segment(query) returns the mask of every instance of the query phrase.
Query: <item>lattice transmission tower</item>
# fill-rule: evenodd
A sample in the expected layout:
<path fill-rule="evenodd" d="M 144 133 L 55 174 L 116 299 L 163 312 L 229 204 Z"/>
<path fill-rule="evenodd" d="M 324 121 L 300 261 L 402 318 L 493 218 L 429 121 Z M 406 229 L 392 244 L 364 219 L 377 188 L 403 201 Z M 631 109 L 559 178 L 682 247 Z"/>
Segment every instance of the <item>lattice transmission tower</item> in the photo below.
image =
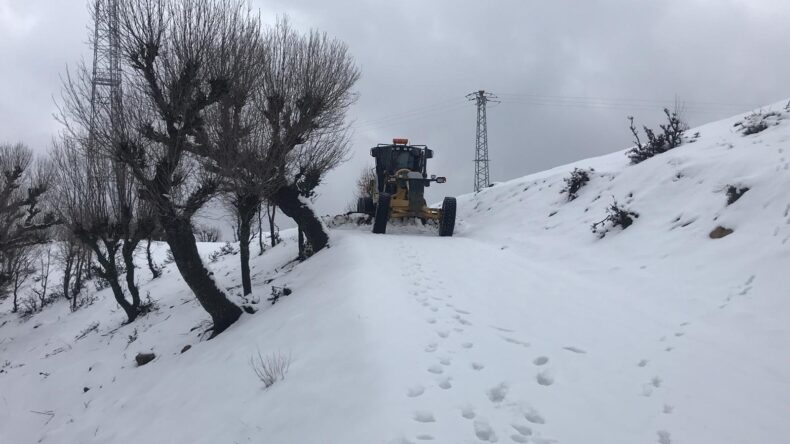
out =
<path fill-rule="evenodd" d="M 480 90 L 466 95 L 467 100 L 476 102 L 477 112 L 476 141 L 475 168 L 474 191 L 478 192 L 482 189 L 490 186 L 489 160 L 488 149 L 487 124 L 487 116 L 486 111 L 488 102 L 499 103 L 496 95 L 487 92 L 483 90 Z"/>
<path fill-rule="evenodd" d="M 91 143 L 95 143 L 96 134 L 96 127 L 103 118 L 110 123 L 113 132 L 118 131 L 122 121 L 122 79 L 118 8 L 120 0 L 95 0 L 93 15 L 94 24 L 92 77 L 90 133 Z"/>
<path fill-rule="evenodd" d="M 123 105 L 121 57 L 119 29 L 119 0 L 94 0 L 92 14 L 94 23 L 93 44 L 93 61 L 91 83 L 91 112 L 88 131 L 87 174 L 88 194 L 99 200 L 107 190 L 102 184 L 114 183 L 118 204 L 125 208 L 128 204 L 127 187 L 127 172 L 125 167 L 118 162 L 109 162 L 106 154 L 108 146 L 101 145 L 114 144 L 123 134 Z"/>

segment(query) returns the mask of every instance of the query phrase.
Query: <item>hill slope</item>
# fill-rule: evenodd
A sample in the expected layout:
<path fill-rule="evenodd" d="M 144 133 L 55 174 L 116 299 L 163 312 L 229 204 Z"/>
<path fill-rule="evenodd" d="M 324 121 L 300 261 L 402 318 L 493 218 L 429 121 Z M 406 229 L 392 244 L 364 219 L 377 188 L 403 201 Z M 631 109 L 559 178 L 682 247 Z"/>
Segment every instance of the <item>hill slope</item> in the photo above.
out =
<path fill-rule="evenodd" d="M 392 227 L 386 236 L 369 234 L 369 226 L 333 228 L 332 247 L 294 267 L 292 240 L 253 260 L 255 295 L 264 300 L 272 285 L 288 285 L 294 293 L 272 306 L 266 303 L 214 340 L 200 340 L 206 318 L 170 265 L 161 280 L 141 275 L 142 291 L 157 301 L 160 309 L 131 325 L 121 325 L 123 317 L 105 290 L 95 304 L 72 314 L 59 303 L 23 322 L 8 313 L 8 301 L 0 306 L 0 442 L 346 443 L 469 442 L 583 443 L 782 443 L 790 436 L 790 354 L 790 313 L 786 275 L 790 261 L 790 113 L 783 112 L 762 132 L 744 137 L 734 126 L 743 116 L 700 127 L 698 140 L 632 167 L 620 152 L 517 179 L 459 199 L 459 222 L 455 238 L 440 238 L 424 227 Z M 287 378 L 264 390 L 248 363 L 257 351 L 291 356 Z M 604 218 L 613 198 L 639 215 L 632 227 L 598 238 L 589 227 Z M 226 256 L 211 265 L 218 282 L 232 293 L 238 292 L 237 256 Z M 572 203 L 559 191 L 574 167 L 595 169 Z M 134 365 L 134 354 L 152 349 L 159 357 L 141 368 Z M 729 206 L 725 191 L 730 185 L 750 190 Z M 708 235 L 718 225 L 735 231 L 714 241 Z M 206 244 L 205 255 L 220 246 Z"/>

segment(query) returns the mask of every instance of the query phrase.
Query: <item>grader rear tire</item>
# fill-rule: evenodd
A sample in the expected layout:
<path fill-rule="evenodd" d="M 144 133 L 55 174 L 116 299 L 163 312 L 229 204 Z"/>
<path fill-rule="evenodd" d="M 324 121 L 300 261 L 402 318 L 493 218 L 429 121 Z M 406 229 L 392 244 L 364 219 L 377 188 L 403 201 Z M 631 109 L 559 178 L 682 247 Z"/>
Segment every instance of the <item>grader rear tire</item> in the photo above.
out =
<path fill-rule="evenodd" d="M 370 216 L 374 215 L 375 206 L 371 197 L 359 197 L 357 204 L 357 212 L 366 214 Z"/>
<path fill-rule="evenodd" d="M 391 197 L 390 194 L 384 193 L 380 193 L 375 213 L 373 228 L 373 233 L 380 234 L 385 234 L 387 223 L 389 218 Z"/>
<path fill-rule="evenodd" d="M 439 223 L 439 235 L 443 237 L 449 237 L 453 235 L 456 215 L 456 199 L 453 197 L 445 197 L 443 201 L 441 217 Z"/>

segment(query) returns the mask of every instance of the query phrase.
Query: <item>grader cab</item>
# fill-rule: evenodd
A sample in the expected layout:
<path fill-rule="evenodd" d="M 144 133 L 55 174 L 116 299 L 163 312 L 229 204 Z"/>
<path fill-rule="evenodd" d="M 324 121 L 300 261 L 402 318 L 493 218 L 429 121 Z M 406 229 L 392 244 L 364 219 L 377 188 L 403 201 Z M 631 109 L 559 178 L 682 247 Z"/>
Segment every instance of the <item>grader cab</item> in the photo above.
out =
<path fill-rule="evenodd" d="M 427 175 L 427 160 L 433 157 L 433 151 L 424 145 L 409 145 L 408 139 L 394 139 L 392 144 L 380 144 L 371 149 L 371 156 L 375 158 L 375 180 L 370 184 L 369 197 L 359 198 L 357 211 L 373 216 L 373 233 L 386 233 L 387 222 L 391 219 L 417 218 L 424 222 L 431 220 L 438 222 L 440 236 L 452 236 L 454 231 L 456 210 L 456 199 L 452 197 L 445 197 L 441 208 L 432 208 L 427 205 L 424 195 L 425 189 L 433 183 L 445 183 L 447 178 Z"/>

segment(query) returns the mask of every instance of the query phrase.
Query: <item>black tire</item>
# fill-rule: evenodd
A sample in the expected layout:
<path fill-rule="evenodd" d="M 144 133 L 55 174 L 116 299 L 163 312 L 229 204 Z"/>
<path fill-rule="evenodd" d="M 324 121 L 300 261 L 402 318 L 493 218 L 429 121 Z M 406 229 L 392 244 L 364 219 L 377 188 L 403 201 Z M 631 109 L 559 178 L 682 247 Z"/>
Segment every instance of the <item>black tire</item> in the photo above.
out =
<path fill-rule="evenodd" d="M 386 228 L 389 217 L 391 196 L 386 193 L 380 193 L 375 212 L 373 228 L 373 233 L 379 234 L 383 234 L 386 232 Z"/>
<path fill-rule="evenodd" d="M 456 199 L 453 197 L 445 197 L 442 206 L 442 212 L 439 224 L 439 235 L 443 237 L 449 237 L 453 235 L 456 215 Z"/>
<path fill-rule="evenodd" d="M 357 205 L 357 212 L 362 213 L 369 215 L 374 215 L 375 209 L 374 203 L 372 197 L 359 197 Z"/>

